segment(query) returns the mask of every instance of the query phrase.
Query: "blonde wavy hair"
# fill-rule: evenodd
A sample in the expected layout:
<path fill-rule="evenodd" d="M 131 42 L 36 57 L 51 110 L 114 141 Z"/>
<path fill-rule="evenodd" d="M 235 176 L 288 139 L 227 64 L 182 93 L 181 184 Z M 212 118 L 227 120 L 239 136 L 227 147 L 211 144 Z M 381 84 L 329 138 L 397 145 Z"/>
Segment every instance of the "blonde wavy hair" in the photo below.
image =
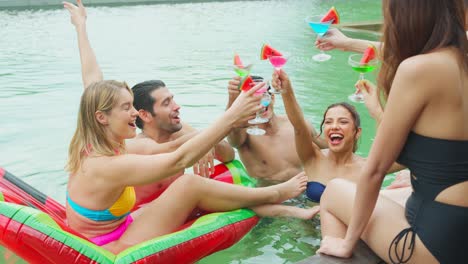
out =
<path fill-rule="evenodd" d="M 132 91 L 125 82 L 121 82 L 109 80 L 94 83 L 88 86 L 85 90 L 81 98 L 76 130 L 69 146 L 66 170 L 72 174 L 76 173 L 81 166 L 85 156 L 89 156 L 91 151 L 93 156 L 113 156 L 119 153 L 125 152 L 125 147 L 123 143 L 114 142 L 108 139 L 105 133 L 105 128 L 96 118 L 95 114 L 99 111 L 109 115 L 111 110 L 115 107 L 118 101 L 121 89 L 125 89 L 133 96 Z"/>

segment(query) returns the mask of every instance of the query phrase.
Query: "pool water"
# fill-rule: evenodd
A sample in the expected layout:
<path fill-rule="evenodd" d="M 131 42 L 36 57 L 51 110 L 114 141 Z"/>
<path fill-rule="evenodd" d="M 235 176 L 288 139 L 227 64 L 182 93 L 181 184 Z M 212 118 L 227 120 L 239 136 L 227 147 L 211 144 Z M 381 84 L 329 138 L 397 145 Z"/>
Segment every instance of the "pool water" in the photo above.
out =
<path fill-rule="evenodd" d="M 358 75 L 347 63 L 349 53 L 330 50 L 331 60 L 319 64 L 310 58 L 319 52 L 314 46 L 315 36 L 304 18 L 308 15 L 327 11 L 333 4 L 340 13 L 342 23 L 381 19 L 380 1 L 370 0 L 345 1 L 341 0 L 295 0 L 277 1 L 236 1 L 101 7 L 88 8 L 88 33 L 106 79 L 125 80 L 130 86 L 147 79 L 161 79 L 175 95 L 175 100 L 182 106 L 181 118 L 197 128 L 204 128 L 224 111 L 227 100 L 227 82 L 235 74 L 232 68 L 233 53 L 238 53 L 245 64 L 254 63 L 252 74 L 270 77 L 273 69 L 269 62 L 259 60 L 261 45 L 266 43 L 291 55 L 284 69 L 292 79 L 298 100 L 307 118 L 318 128 L 324 111 L 329 104 L 347 100 L 347 96 L 353 92 Z M 76 34 L 66 11 L 60 8 L 27 10 L 0 10 L 0 120 L 0 166 L 58 201 L 64 203 L 67 174 L 64 170 L 68 146 L 76 125 L 77 110 L 82 89 Z M 307 221 L 265 218 L 242 241 L 230 248 L 203 259 L 199 263 L 293 263 L 315 254 L 320 241 L 320 231 L 317 219 Z M 362 104 L 355 104 L 362 117 L 363 132 L 358 153 L 367 156 L 375 132 L 375 124 Z M 15 258 L 0 253 L 0 263 L 16 263 Z M 377 35 L 362 33 L 348 33 L 355 37 L 377 39 Z M 284 114 L 284 106 L 278 97 L 275 105 L 277 114 Z M 291 202 L 299 206 L 307 206 L 304 197 Z M 375 81 L 375 74 L 369 72 L 366 77 Z"/>

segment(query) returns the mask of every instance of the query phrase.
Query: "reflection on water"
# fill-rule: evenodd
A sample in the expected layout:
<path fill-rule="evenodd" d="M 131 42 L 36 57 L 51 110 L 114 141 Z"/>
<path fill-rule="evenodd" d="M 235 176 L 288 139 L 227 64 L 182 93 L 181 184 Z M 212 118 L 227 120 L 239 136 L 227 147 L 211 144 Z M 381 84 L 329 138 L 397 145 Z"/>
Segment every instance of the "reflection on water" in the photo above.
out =
<path fill-rule="evenodd" d="M 230 248 L 207 257 L 197 263 L 199 264 L 222 263 L 249 263 L 253 264 L 262 263 L 295 263 L 305 258 L 305 257 L 314 255 L 320 244 L 320 226 L 319 215 L 310 220 L 303 220 L 288 218 L 262 218 L 256 226 L 241 241 Z M 297 199 L 289 200 L 284 204 L 302 207 L 307 204 L 308 208 L 316 205 L 306 199 L 304 195 Z"/>
<path fill-rule="evenodd" d="M 126 80 L 130 86 L 147 79 L 162 79 L 175 95 L 175 100 L 182 106 L 181 113 L 183 120 L 198 128 L 204 128 L 224 110 L 227 99 L 227 82 L 233 76 L 232 57 L 236 51 L 245 61 L 254 62 L 253 73 L 268 77 L 272 72 L 271 64 L 258 60 L 260 48 L 265 42 L 292 55 L 285 69 L 292 79 L 298 99 L 307 118 L 317 127 L 327 106 L 338 101 L 344 101 L 352 91 L 357 76 L 347 64 L 348 53 L 331 50 L 332 59 L 324 63 L 313 62 L 310 58 L 318 52 L 314 47 L 315 36 L 303 19 L 308 15 L 327 10 L 332 4 L 341 12 L 341 21 L 377 20 L 380 16 L 380 1 L 370 0 L 345 1 L 341 0 L 273 0 L 269 1 L 243 1 L 104 7 L 88 8 L 88 32 L 106 79 Z M 63 169 L 67 156 L 67 148 L 75 127 L 78 104 L 82 91 L 76 35 L 66 10 L 57 9 L 12 11 L 0 10 L 0 120 L 0 165 L 53 198 L 64 203 L 67 175 Z M 232 248 L 213 255 L 200 263 L 263 263 L 269 261 L 273 263 L 294 262 L 314 254 L 319 242 L 317 220 L 307 221 L 265 218 L 246 238 Z M 359 153 L 367 155 L 376 126 L 361 104 L 356 107 L 361 114 L 363 130 Z M 285 114 L 281 100 L 277 100 L 275 112 Z M 355 34 L 353 36 L 375 39 L 375 35 Z M 298 205 L 303 206 L 304 202 L 299 199 Z"/>

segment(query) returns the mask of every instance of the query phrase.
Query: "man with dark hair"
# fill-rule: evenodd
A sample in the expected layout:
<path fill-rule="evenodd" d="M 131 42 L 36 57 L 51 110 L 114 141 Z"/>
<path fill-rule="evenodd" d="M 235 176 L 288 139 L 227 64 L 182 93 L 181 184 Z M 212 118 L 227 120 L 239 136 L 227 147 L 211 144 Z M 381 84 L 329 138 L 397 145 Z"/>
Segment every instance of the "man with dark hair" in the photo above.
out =
<path fill-rule="evenodd" d="M 151 92 L 159 88 L 166 87 L 165 83 L 159 80 L 149 80 L 151 81 L 146 81 L 138 84 L 131 88 L 133 92 L 135 97 L 139 99 L 134 99 L 134 107 L 137 109 L 141 109 L 145 110 L 154 115 L 153 107 L 155 100 L 151 95 L 150 97 Z M 136 125 L 141 129 L 143 129 L 143 123 L 141 119 L 137 117 Z"/>
<path fill-rule="evenodd" d="M 239 155 L 249 174 L 259 180 L 259 185 L 269 185 L 274 183 L 286 181 L 304 170 L 303 169 L 295 148 L 294 140 L 294 129 L 286 115 L 275 115 L 274 110 L 275 94 L 271 94 L 272 99 L 269 105 L 262 114 L 261 116 L 269 119 L 268 123 L 257 125 L 267 132 L 262 136 L 250 135 L 246 132 L 246 128 L 232 130 L 228 137 L 229 143 L 238 150 Z M 229 98 L 227 107 L 228 109 L 240 93 L 239 87 L 240 83 L 240 77 L 235 77 L 229 81 L 228 88 Z M 326 142 L 320 138 L 314 137 L 316 144 L 322 148 L 327 148 Z M 263 81 L 263 78 L 259 76 L 252 76 L 253 81 Z M 315 129 L 310 124 L 311 135 L 317 135 Z"/>
<path fill-rule="evenodd" d="M 143 131 L 126 147 L 137 153 L 145 154 L 154 153 L 154 149 L 149 141 L 153 141 L 160 144 L 165 144 L 165 149 L 160 152 L 171 152 L 193 136 L 197 132 L 194 128 L 180 120 L 179 113 L 180 106 L 174 101 L 174 96 L 162 81 L 158 80 L 150 80 L 135 85 L 132 89 L 134 96 L 134 107 L 138 110 L 139 114 L 136 121 L 136 125 Z M 233 148 L 223 139 L 215 148 L 196 164 L 193 168 L 194 173 L 202 176 L 207 177 L 214 172 L 214 158 L 221 162 L 228 162 L 234 159 L 235 154 Z M 178 177 L 182 175 L 185 171 L 182 171 L 165 181 L 143 186 L 135 186 L 138 203 L 148 202 L 155 198 L 164 189 Z"/>

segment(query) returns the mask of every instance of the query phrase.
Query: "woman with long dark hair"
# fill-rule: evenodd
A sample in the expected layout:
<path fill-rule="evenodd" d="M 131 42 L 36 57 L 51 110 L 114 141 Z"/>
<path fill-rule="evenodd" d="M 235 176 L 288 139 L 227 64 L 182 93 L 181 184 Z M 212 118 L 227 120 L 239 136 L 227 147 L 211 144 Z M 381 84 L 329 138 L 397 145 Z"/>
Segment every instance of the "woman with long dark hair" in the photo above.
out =
<path fill-rule="evenodd" d="M 361 174 L 357 185 L 342 179 L 331 180 L 323 194 L 321 206 L 321 216 L 323 240 L 318 252 L 341 257 L 350 257 L 357 242 L 361 237 L 385 262 L 400 263 L 460 263 L 468 259 L 466 248 L 468 241 L 468 79 L 468 42 L 464 31 L 465 21 L 463 0 L 426 1 L 422 0 L 383 0 L 384 26 L 382 65 L 378 80 L 379 86 L 386 100 L 385 109 L 375 140 Z M 378 194 L 380 185 L 387 170 L 395 160 L 410 168 L 413 192 L 404 207 Z M 365 81 L 358 84 L 360 90 L 372 84 Z"/>

